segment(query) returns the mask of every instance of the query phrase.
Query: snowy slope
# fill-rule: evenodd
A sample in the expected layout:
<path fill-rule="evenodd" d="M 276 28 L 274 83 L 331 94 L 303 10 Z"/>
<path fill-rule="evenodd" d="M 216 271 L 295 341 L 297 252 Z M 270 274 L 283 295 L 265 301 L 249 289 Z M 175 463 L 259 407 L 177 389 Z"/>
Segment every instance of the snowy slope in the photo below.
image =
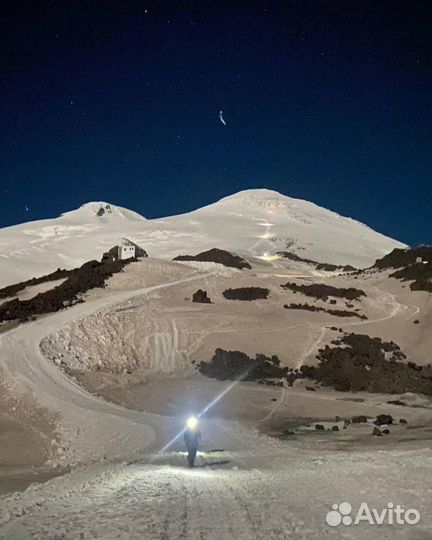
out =
<path fill-rule="evenodd" d="M 243 191 L 190 213 L 161 219 L 148 220 L 134 212 L 112 205 L 107 210 L 105 202 L 92 202 L 57 218 L 22 224 L 0 230 L 0 286 L 53 271 L 58 267 L 74 267 L 90 259 L 100 259 L 104 251 L 119 243 L 123 235 L 144 247 L 151 256 L 171 258 L 179 254 L 194 254 L 213 247 L 224 248 L 245 256 L 263 256 L 285 248 L 304 257 L 320 261 L 364 267 L 372 264 L 375 260 L 396 247 L 403 247 L 401 243 L 377 233 L 361 223 L 303 200 L 290 198 L 272 190 L 261 189 Z M 102 216 L 96 215 L 102 206 L 105 210 Z"/>

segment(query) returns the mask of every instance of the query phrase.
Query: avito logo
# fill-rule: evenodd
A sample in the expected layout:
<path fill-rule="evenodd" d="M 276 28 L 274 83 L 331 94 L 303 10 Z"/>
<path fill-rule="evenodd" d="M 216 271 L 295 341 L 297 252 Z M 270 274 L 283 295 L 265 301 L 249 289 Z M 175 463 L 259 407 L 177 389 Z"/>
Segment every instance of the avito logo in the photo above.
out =
<path fill-rule="evenodd" d="M 327 513 L 326 517 L 326 521 L 329 526 L 334 527 L 341 525 L 347 526 L 356 525 L 362 523 L 367 523 L 371 525 L 380 525 L 384 524 L 393 525 L 414 525 L 420 522 L 420 512 L 415 509 L 406 509 L 401 505 L 390 502 L 382 509 L 371 508 L 363 501 L 354 516 L 352 506 L 348 501 L 332 505 L 332 510 Z"/>

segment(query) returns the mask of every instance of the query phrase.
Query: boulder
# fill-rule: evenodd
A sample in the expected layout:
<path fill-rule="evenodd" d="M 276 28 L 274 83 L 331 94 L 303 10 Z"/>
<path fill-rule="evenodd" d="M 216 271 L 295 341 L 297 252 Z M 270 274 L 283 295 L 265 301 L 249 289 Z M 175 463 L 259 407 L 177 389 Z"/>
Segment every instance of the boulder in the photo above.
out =
<path fill-rule="evenodd" d="M 199 303 L 212 303 L 210 298 L 208 296 L 207 291 L 200 289 L 199 289 L 193 294 L 192 298 L 192 302 Z"/>
<path fill-rule="evenodd" d="M 374 427 L 372 433 L 373 436 L 382 436 L 382 434 L 381 430 L 376 427 Z"/>
<path fill-rule="evenodd" d="M 374 424 L 378 426 L 387 425 L 391 425 L 393 422 L 393 417 L 390 415 L 384 414 L 379 414 L 374 422 Z"/>
<path fill-rule="evenodd" d="M 353 416 L 351 420 L 353 424 L 363 423 L 367 423 L 367 419 L 368 420 L 367 416 L 361 415 L 357 415 L 359 416 Z"/>

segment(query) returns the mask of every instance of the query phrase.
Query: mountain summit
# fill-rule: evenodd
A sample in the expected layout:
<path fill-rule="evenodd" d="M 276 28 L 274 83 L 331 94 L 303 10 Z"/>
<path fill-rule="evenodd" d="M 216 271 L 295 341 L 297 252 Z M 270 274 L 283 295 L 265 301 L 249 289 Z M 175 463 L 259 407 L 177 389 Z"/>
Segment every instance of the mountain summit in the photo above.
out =
<path fill-rule="evenodd" d="M 106 202 L 90 202 L 57 218 L 26 223 L 0 230 L 0 255 L 1 263 L 0 286 L 48 273 L 59 267 L 75 267 L 90 259 L 100 259 L 103 253 L 126 237 L 144 248 L 150 256 L 171 259 L 180 254 L 195 254 L 215 247 L 234 252 L 244 257 L 264 257 L 283 249 L 317 261 L 365 268 L 396 247 L 406 247 L 401 243 L 378 233 L 361 223 L 307 201 L 291 198 L 274 191 L 265 189 L 250 189 L 228 196 L 212 204 L 185 214 L 150 220 L 137 213 Z"/>
<path fill-rule="evenodd" d="M 120 219 L 125 219 L 133 221 L 142 221 L 146 219 L 136 212 L 105 202 L 101 201 L 99 202 L 91 202 L 84 204 L 77 209 L 62 213 L 60 217 L 69 220 L 74 220 L 81 221 L 90 219 L 91 220 L 99 218 L 107 218 L 111 220 Z"/>

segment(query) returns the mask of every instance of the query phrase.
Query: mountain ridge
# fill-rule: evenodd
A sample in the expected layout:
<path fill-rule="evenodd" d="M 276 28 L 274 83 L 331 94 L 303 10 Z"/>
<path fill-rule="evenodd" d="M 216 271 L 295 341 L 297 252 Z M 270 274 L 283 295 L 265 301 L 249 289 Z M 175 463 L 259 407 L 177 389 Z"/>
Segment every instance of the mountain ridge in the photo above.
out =
<path fill-rule="evenodd" d="M 143 247 L 151 256 L 171 259 L 184 253 L 195 254 L 216 247 L 236 253 L 242 257 L 265 258 L 279 251 L 287 250 L 320 262 L 365 267 L 395 248 L 404 248 L 404 244 L 378 233 L 362 223 L 302 199 L 295 199 L 268 189 L 239 191 L 211 204 L 187 213 L 150 220 L 138 213 L 108 202 L 96 201 L 86 203 L 77 209 L 62 213 L 59 217 L 15 225 L 0 230 L 0 286 L 50 273 L 59 267 L 74 268 L 91 259 L 100 260 L 103 253 L 126 237 Z"/>

